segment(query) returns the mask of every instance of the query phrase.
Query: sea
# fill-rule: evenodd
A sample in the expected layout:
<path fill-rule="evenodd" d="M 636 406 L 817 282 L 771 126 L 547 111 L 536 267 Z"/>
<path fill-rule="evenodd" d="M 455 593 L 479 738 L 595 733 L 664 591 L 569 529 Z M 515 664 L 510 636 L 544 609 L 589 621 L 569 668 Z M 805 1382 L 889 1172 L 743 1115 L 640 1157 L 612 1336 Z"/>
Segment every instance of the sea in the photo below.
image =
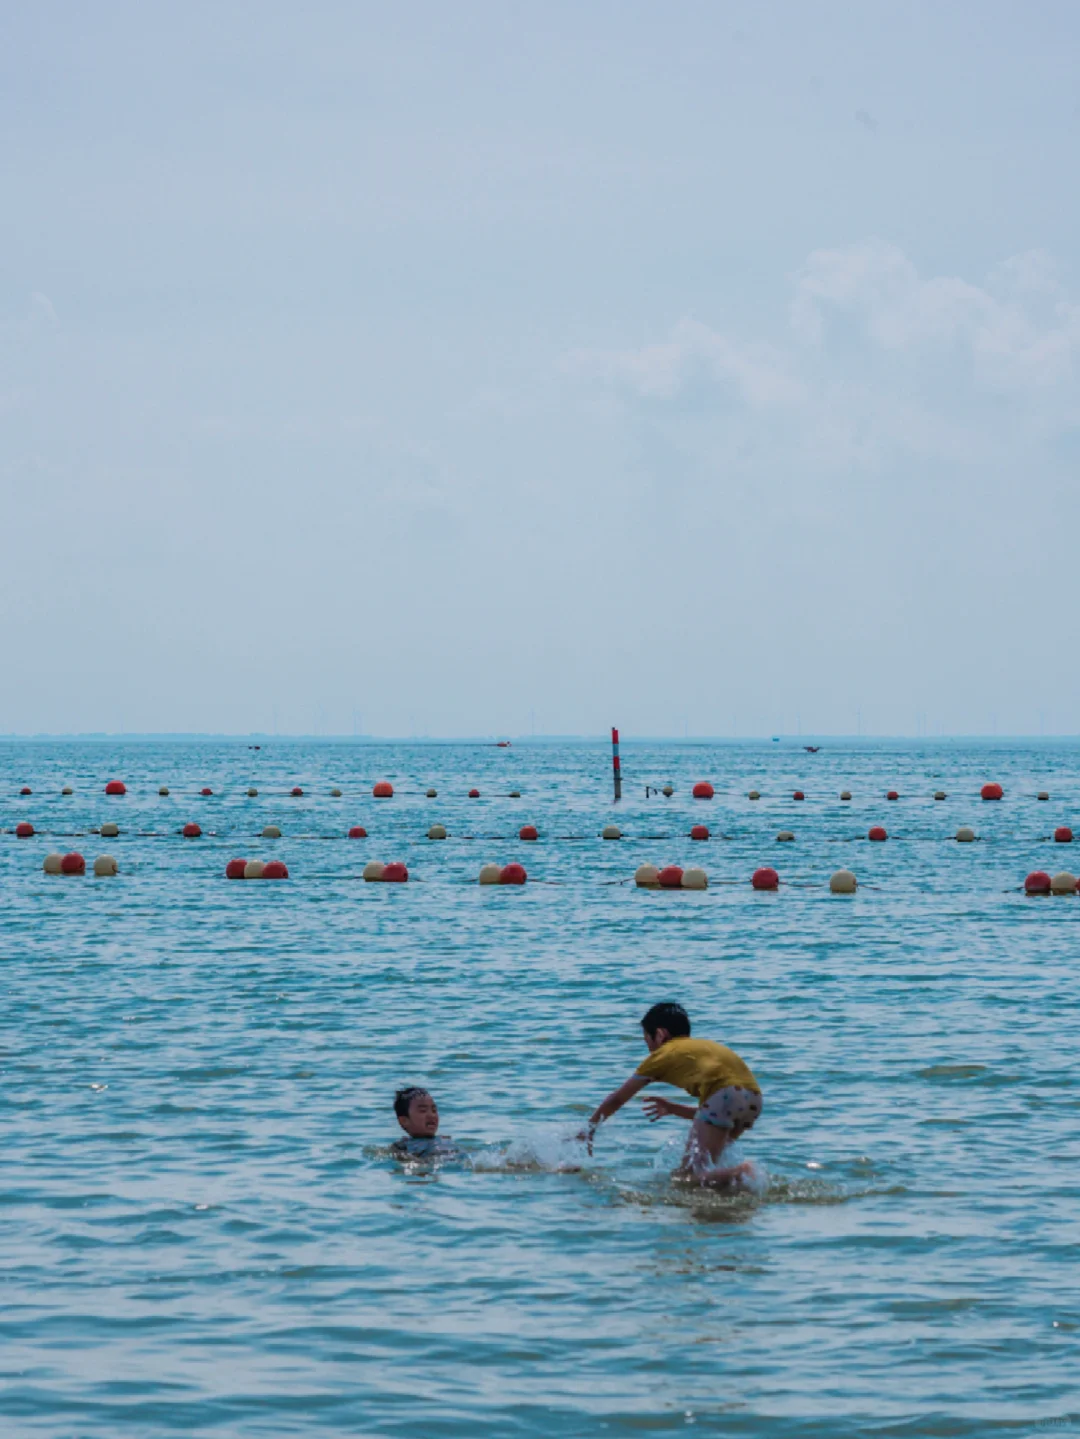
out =
<path fill-rule="evenodd" d="M 614 803 L 609 742 L 450 743 L 283 739 L 0 741 L 0 1435 L 66 1439 L 365 1435 L 437 1439 L 666 1435 L 926 1439 L 1080 1433 L 1080 895 L 1026 896 L 1025 874 L 1080 868 L 1080 847 L 1053 840 L 1058 826 L 1080 826 L 1080 742 L 851 739 L 658 743 L 622 736 L 623 798 Z M 681 1001 L 698 1036 L 727 1043 L 751 1065 L 765 1096 L 763 1116 L 734 1151 L 753 1171 L 736 1193 L 696 1191 L 672 1179 L 688 1129 L 679 1118 L 650 1123 L 637 1099 L 599 1130 L 591 1153 L 578 1136 L 590 1112 L 645 1056 L 639 1019 L 658 1000 Z M 397 1160 L 393 1093 L 407 1083 L 428 1086 L 458 1152 L 434 1162 Z M 641 863 L 705 868 L 705 891 L 636 888 Z M 285 860 L 288 880 L 226 880 L 233 858 Z M 523 863 L 525 885 L 478 885 L 479 868 Z M 408 883 L 364 882 L 369 861 L 406 863 Z M 45 873 L 46 854 L 82 852 L 86 876 Z M 856 894 L 832 895 L 828 879 L 840 867 L 857 874 Z M 778 870 L 775 893 L 751 887 L 760 866 Z M 116 876 L 92 873 L 101 854 L 118 860 Z M 980 799 L 985 782 L 1003 785 L 1000 802 Z"/>

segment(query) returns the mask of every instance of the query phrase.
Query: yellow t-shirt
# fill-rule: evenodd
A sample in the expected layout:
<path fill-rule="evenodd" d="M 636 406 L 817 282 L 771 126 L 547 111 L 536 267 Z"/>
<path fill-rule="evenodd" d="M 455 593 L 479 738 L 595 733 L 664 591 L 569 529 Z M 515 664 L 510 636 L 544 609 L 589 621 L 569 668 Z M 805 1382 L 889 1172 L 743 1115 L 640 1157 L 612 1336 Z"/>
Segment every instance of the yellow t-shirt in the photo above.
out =
<path fill-rule="evenodd" d="M 730 1086 L 739 1086 L 761 1093 L 760 1088 L 749 1068 L 739 1056 L 728 1048 L 715 1042 L 687 1037 L 670 1039 L 650 1054 L 639 1066 L 635 1073 L 652 1081 L 667 1083 L 683 1089 L 703 1103 L 718 1090 Z"/>

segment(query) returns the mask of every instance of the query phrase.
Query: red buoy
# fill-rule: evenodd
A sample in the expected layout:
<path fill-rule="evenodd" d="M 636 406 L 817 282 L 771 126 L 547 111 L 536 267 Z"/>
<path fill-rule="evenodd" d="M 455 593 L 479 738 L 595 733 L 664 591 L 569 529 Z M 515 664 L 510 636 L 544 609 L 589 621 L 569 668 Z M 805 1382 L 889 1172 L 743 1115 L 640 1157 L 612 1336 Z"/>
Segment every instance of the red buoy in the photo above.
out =
<path fill-rule="evenodd" d="M 499 883 L 509 885 L 522 885 L 526 883 L 527 873 L 523 866 L 517 863 L 510 863 L 501 869 Z"/>
<path fill-rule="evenodd" d="M 79 852 L 70 852 L 61 858 L 61 874 L 81 875 L 85 874 L 85 859 Z"/>
<path fill-rule="evenodd" d="M 519 838 L 523 841 L 536 841 L 538 838 L 538 832 L 535 826 L 528 824 L 519 829 Z"/>
<path fill-rule="evenodd" d="M 875 825 L 869 830 L 868 837 L 869 841 L 881 842 L 886 841 L 888 837 L 885 828 L 879 825 Z"/>
<path fill-rule="evenodd" d="M 476 798 L 480 797 L 480 792 L 477 788 L 473 788 L 468 792 L 468 797 L 472 798 Z"/>
<path fill-rule="evenodd" d="M 899 795 L 898 792 L 894 790 L 887 791 L 886 799 L 890 801 L 895 801 L 899 799 Z"/>
<path fill-rule="evenodd" d="M 691 839 L 697 841 L 707 841 L 710 837 L 710 832 L 707 826 L 703 825 L 695 825 L 691 827 L 690 835 Z"/>
<path fill-rule="evenodd" d="M 699 799 L 708 800 L 714 798 L 714 789 L 711 783 L 704 781 L 700 781 L 695 783 L 692 790 L 692 794 L 695 799 Z"/>
<path fill-rule="evenodd" d="M 361 839 L 367 837 L 367 830 L 362 826 L 354 826 L 348 830 L 348 838 L 353 839 Z"/>
<path fill-rule="evenodd" d="M 671 865 L 660 870 L 658 876 L 658 883 L 661 888 L 681 888 L 684 871 L 679 866 Z"/>
<path fill-rule="evenodd" d="M 15 836 L 23 838 L 33 836 L 35 831 L 32 823 L 23 821 L 17 824 L 15 828 Z"/>
<path fill-rule="evenodd" d="M 126 786 L 123 781 L 113 780 L 107 783 L 105 787 L 105 794 L 110 795 L 121 796 L 126 794 Z"/>
<path fill-rule="evenodd" d="M 373 788 L 373 797 L 380 798 L 388 798 L 393 796 L 393 786 L 389 782 L 379 781 Z"/>
<path fill-rule="evenodd" d="M 385 866 L 382 877 L 383 881 L 392 883 L 408 881 L 408 870 L 403 862 L 392 862 Z"/>
<path fill-rule="evenodd" d="M 32 794 L 32 789 L 28 786 L 23 786 L 20 790 L 20 796 L 28 796 Z"/>
<path fill-rule="evenodd" d="M 985 801 L 992 801 L 1001 800 L 1003 796 L 1003 787 L 999 784 L 995 782 L 982 785 L 981 798 Z"/>
<path fill-rule="evenodd" d="M 196 822 L 190 822 L 184 825 L 182 832 L 183 837 L 194 838 L 200 837 L 202 833 L 201 828 Z"/>
<path fill-rule="evenodd" d="M 228 861 L 225 872 L 226 878 L 231 880 L 238 879 L 244 879 L 245 875 L 246 859 L 239 858 Z"/>
<path fill-rule="evenodd" d="M 770 867 L 763 867 L 755 871 L 751 879 L 752 887 L 756 890 L 773 891 L 779 888 L 779 876 L 776 870 Z"/>
<path fill-rule="evenodd" d="M 1051 876 L 1043 871 L 1034 871 L 1027 876 L 1023 885 L 1027 894 L 1049 894 L 1051 890 Z"/>
<path fill-rule="evenodd" d="M 283 861 L 279 860 L 271 860 L 265 864 L 263 871 L 262 878 L 268 880 L 281 880 L 288 879 L 289 875 L 287 867 Z"/>
<path fill-rule="evenodd" d="M 304 793 L 302 788 L 298 786 L 294 786 L 290 792 L 292 797 L 301 797 Z"/>
<path fill-rule="evenodd" d="M 208 797 L 214 793 L 210 787 L 203 787 L 200 791 L 201 796 Z"/>
<path fill-rule="evenodd" d="M 793 794 L 793 801 L 805 801 L 805 796 L 804 792 L 800 790 L 796 790 Z"/>
<path fill-rule="evenodd" d="M 1068 843 L 1073 841 L 1073 831 L 1067 826 L 1060 826 L 1054 830 L 1054 841 L 1060 843 Z"/>

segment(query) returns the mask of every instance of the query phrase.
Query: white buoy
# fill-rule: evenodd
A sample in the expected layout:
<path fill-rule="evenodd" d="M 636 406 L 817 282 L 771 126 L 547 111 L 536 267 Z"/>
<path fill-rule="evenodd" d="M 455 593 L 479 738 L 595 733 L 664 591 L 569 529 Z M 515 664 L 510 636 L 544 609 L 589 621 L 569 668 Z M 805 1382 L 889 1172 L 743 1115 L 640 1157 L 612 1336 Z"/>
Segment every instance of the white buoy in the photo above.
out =
<path fill-rule="evenodd" d="M 847 790 L 841 791 L 840 797 L 841 801 L 850 801 L 852 797 L 851 792 Z"/>
<path fill-rule="evenodd" d="M 935 792 L 934 797 L 934 801 L 944 801 L 947 797 L 946 792 L 940 790 Z"/>
<path fill-rule="evenodd" d="M 385 864 L 378 861 L 371 861 L 365 865 L 362 876 L 365 881 L 374 882 L 382 880 L 385 868 Z"/>
<path fill-rule="evenodd" d="M 640 866 L 635 873 L 635 882 L 638 887 L 659 887 L 659 871 L 657 866 L 647 863 Z"/>
<path fill-rule="evenodd" d="M 606 840 L 619 840 L 622 836 L 621 831 L 617 825 L 611 824 L 604 827 L 602 834 L 602 838 Z"/>
<path fill-rule="evenodd" d="M 674 792 L 673 786 L 669 783 L 668 783 L 663 786 L 662 793 L 667 797 L 671 797 Z"/>
<path fill-rule="evenodd" d="M 250 879 L 262 879 L 265 867 L 265 862 L 257 860 L 249 860 L 245 866 L 244 875 L 245 880 Z"/>
<path fill-rule="evenodd" d="M 113 876 L 118 873 L 118 863 L 114 856 L 106 854 L 97 857 L 94 862 L 94 874 L 100 877 Z"/>
<path fill-rule="evenodd" d="M 790 842 L 794 841 L 795 837 L 793 832 L 786 830 L 782 830 L 777 835 L 777 842 Z"/>
<path fill-rule="evenodd" d="M 158 792 L 159 796 L 164 797 L 168 796 L 170 792 L 168 786 L 163 785 L 159 787 Z"/>
<path fill-rule="evenodd" d="M 428 840 L 445 840 L 447 837 L 446 827 L 441 824 L 434 824 L 429 829 L 427 834 Z"/>
<path fill-rule="evenodd" d="M 102 837 L 117 837 L 119 834 L 119 829 L 117 823 L 110 821 L 101 823 L 99 832 Z"/>
<path fill-rule="evenodd" d="M 1037 800 L 1042 801 L 1046 801 L 1050 799 L 1049 792 L 1045 791 L 1039 791 L 1037 794 Z"/>
<path fill-rule="evenodd" d="M 486 863 L 481 866 L 478 878 L 478 882 L 482 885 L 486 885 L 499 884 L 501 879 L 502 867 L 495 863 Z"/>
<path fill-rule="evenodd" d="M 961 826 L 958 830 L 955 837 L 957 842 L 964 843 L 969 843 L 974 841 L 976 837 L 973 828 L 966 826 Z"/>
<path fill-rule="evenodd" d="M 63 856 L 58 853 L 50 853 L 45 856 L 43 863 L 43 871 L 50 874 L 60 874 L 62 871 L 61 865 Z"/>
<path fill-rule="evenodd" d="M 64 796 L 70 796 L 73 794 L 73 790 L 71 786 L 63 786 L 61 793 Z"/>
<path fill-rule="evenodd" d="M 249 787 L 247 791 L 247 796 L 253 798 L 258 796 L 258 792 L 257 788 L 253 787 Z"/>
<path fill-rule="evenodd" d="M 760 799 L 760 793 L 756 790 L 752 790 L 748 792 L 748 800 L 755 801 Z"/>
<path fill-rule="evenodd" d="M 1061 871 L 1053 876 L 1051 880 L 1051 892 L 1058 895 L 1076 893 L 1077 877 L 1067 871 Z"/>
<path fill-rule="evenodd" d="M 830 881 L 830 891 L 835 894 L 848 894 L 855 893 L 857 888 L 857 881 L 856 876 L 851 870 L 841 869 L 832 875 Z"/>
<path fill-rule="evenodd" d="M 266 825 L 262 832 L 262 837 L 268 839 L 276 839 L 281 837 L 281 831 L 279 827 L 275 825 Z"/>
<path fill-rule="evenodd" d="M 698 890 L 705 890 L 708 885 L 707 873 L 703 868 L 691 867 L 684 870 L 681 883 L 683 888 Z"/>

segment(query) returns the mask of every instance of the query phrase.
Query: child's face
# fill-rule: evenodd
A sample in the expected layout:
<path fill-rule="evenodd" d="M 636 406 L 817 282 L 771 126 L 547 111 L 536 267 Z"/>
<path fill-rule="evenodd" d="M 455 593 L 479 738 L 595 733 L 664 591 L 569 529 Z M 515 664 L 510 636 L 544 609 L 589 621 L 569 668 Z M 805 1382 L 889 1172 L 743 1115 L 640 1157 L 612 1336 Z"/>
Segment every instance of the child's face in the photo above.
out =
<path fill-rule="evenodd" d="M 407 1116 L 398 1116 L 398 1123 L 410 1137 L 419 1138 L 435 1137 L 438 1129 L 439 1119 L 436 1102 L 431 1095 L 425 1093 L 414 1096 L 411 1102 Z"/>

